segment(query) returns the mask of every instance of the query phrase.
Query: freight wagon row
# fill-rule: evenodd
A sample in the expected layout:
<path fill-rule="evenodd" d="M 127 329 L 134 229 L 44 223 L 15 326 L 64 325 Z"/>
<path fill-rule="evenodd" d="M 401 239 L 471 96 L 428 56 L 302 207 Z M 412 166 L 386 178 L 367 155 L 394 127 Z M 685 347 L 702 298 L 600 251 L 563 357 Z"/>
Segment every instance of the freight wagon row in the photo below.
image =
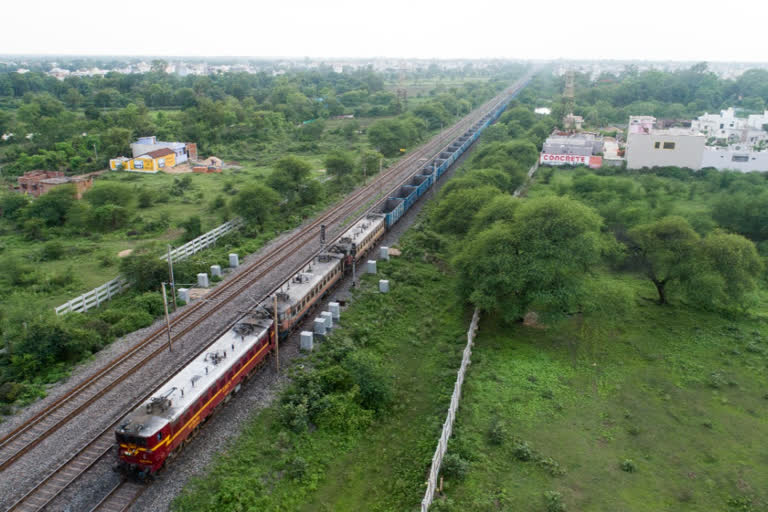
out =
<path fill-rule="evenodd" d="M 400 219 L 410 208 L 478 138 L 486 127 L 493 123 L 501 114 L 511 100 L 522 89 L 523 85 L 504 102 L 491 112 L 487 114 L 477 122 L 466 132 L 452 143 L 444 148 L 438 155 L 428 162 L 404 185 L 393 195 L 387 198 L 382 204 L 380 212 L 385 215 L 386 225 L 388 229 Z"/>

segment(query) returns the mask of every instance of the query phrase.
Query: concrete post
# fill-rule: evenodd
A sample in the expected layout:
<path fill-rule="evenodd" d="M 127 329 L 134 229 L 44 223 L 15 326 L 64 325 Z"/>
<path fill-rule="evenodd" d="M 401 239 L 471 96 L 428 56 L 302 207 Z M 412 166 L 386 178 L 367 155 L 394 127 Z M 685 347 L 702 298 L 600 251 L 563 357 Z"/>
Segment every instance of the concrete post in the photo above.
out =
<path fill-rule="evenodd" d="M 302 331 L 300 335 L 300 349 L 303 351 L 313 351 L 313 332 L 309 331 Z"/>
<path fill-rule="evenodd" d="M 197 276 L 197 281 L 198 287 L 204 288 L 208 288 L 209 287 L 209 283 L 208 274 L 206 273 L 198 273 Z"/>
<path fill-rule="evenodd" d="M 374 260 L 368 260 L 367 263 L 367 273 L 372 274 L 376 274 L 377 269 L 376 268 L 376 261 Z"/>
<path fill-rule="evenodd" d="M 329 310 L 332 314 L 333 319 L 335 320 L 339 320 L 340 318 L 340 304 L 337 302 L 330 302 L 329 305 Z"/>
<path fill-rule="evenodd" d="M 389 280 L 380 280 L 379 283 L 379 288 L 381 293 L 388 293 L 389 291 Z"/>
<path fill-rule="evenodd" d="M 321 317 L 317 317 L 314 321 L 314 334 L 317 335 L 324 336 L 326 333 L 326 320 Z"/>
<path fill-rule="evenodd" d="M 326 323 L 326 330 L 330 330 L 333 326 L 332 313 L 328 311 L 325 311 L 320 314 L 321 317 L 325 319 Z"/>
<path fill-rule="evenodd" d="M 239 264 L 239 259 L 238 254 L 233 253 L 229 253 L 229 264 L 230 268 L 235 268 L 240 265 Z"/>
<path fill-rule="evenodd" d="M 211 276 L 222 277 L 222 270 L 220 265 L 214 265 L 210 266 Z"/>

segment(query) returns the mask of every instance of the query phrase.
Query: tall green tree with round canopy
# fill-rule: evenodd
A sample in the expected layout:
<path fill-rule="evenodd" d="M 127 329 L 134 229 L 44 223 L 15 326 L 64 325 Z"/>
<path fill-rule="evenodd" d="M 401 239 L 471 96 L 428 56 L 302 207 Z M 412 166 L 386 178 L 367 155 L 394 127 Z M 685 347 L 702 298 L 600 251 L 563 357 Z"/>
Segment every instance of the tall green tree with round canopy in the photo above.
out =
<path fill-rule="evenodd" d="M 658 295 L 658 304 L 668 304 L 667 286 L 672 283 L 684 285 L 688 283 L 696 270 L 697 264 L 696 260 L 700 237 L 684 218 L 676 216 L 669 216 L 654 222 L 638 226 L 631 230 L 628 235 L 633 245 L 632 251 L 635 260 L 644 273 L 652 282 L 656 288 Z"/>
<path fill-rule="evenodd" d="M 510 321 L 520 320 L 532 306 L 562 311 L 577 306 L 582 295 L 582 283 L 591 267 L 599 260 L 601 251 L 600 230 L 602 219 L 590 208 L 572 199 L 556 197 L 543 197 L 524 201 L 513 213 L 513 221 L 498 221 L 478 234 L 476 238 L 467 243 L 455 262 L 459 272 L 459 285 L 462 295 L 470 302 L 485 311 L 497 312 Z"/>

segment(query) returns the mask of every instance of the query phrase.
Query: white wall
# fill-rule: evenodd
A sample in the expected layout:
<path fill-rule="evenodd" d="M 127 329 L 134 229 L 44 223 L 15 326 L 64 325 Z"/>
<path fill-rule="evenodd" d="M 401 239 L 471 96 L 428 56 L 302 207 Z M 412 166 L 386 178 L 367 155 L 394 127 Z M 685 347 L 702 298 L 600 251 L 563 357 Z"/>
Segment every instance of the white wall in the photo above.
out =
<path fill-rule="evenodd" d="M 750 172 L 755 171 L 768 172 L 768 151 L 757 152 L 747 151 L 737 151 L 732 149 L 724 148 L 717 149 L 708 147 L 703 152 L 702 164 L 701 167 L 713 167 L 719 170 L 735 170 L 743 172 Z M 748 158 L 747 162 L 741 161 L 744 157 Z M 737 157 L 737 161 L 734 161 L 733 157 Z"/>
<path fill-rule="evenodd" d="M 630 133 L 628 138 L 626 156 L 628 169 L 639 169 L 645 167 L 676 166 L 696 170 L 701 169 L 702 155 L 706 141 L 704 135 L 677 135 L 657 132 L 649 134 Z M 664 149 L 664 143 L 674 143 L 674 149 Z M 654 147 L 658 141 L 659 148 Z"/>

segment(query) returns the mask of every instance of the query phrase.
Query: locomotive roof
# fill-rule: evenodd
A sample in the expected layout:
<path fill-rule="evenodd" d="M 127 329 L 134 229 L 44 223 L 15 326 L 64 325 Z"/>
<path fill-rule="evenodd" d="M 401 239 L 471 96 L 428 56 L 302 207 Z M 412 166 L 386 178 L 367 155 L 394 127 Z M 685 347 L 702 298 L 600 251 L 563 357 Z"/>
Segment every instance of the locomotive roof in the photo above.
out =
<path fill-rule="evenodd" d="M 342 256 L 340 254 L 329 252 L 323 252 L 313 258 L 311 263 L 306 266 L 299 272 L 295 274 L 286 282 L 281 287 L 277 293 L 278 301 L 278 311 L 282 312 L 291 307 L 302 300 L 310 291 L 317 284 L 338 265 Z M 271 296 L 264 305 L 271 311 L 273 298 Z"/>
<path fill-rule="evenodd" d="M 188 407 L 200 398 L 208 388 L 227 372 L 235 362 L 247 352 L 268 330 L 273 322 L 265 315 L 247 315 L 174 376 L 122 422 L 118 428 L 118 432 L 147 437 L 153 435 L 166 423 L 174 421 L 184 413 Z M 149 413 L 148 408 L 154 399 L 158 405 Z M 170 406 L 165 408 L 166 400 L 170 400 Z"/>

